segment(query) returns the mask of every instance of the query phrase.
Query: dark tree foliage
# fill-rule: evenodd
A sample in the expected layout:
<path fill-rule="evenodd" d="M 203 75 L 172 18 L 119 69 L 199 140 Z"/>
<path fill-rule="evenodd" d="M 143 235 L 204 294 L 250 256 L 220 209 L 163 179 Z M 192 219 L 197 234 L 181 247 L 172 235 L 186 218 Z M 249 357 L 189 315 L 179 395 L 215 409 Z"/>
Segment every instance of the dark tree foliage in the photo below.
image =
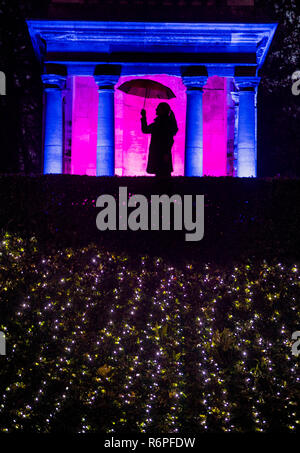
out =
<path fill-rule="evenodd" d="M 0 96 L 0 115 L 1 119 L 0 130 L 1 149 L 0 172 L 16 172 L 29 173 L 40 172 L 41 166 L 41 145 L 42 125 L 41 121 L 42 101 L 42 88 L 40 76 L 41 69 L 35 58 L 25 20 L 34 11 L 42 10 L 47 4 L 36 0 L 27 1 L 9 0 L 0 0 L 0 69 L 5 73 L 7 82 L 7 96 Z"/>
<path fill-rule="evenodd" d="M 300 111 L 300 96 L 292 95 L 292 75 L 295 71 L 300 69 L 300 25 L 299 2 L 295 0 L 256 0 L 256 6 L 264 8 L 279 24 L 267 58 L 260 75 L 262 79 L 259 91 L 258 126 L 258 132 L 259 154 L 258 158 L 259 168 L 259 173 L 264 176 L 271 176 L 277 174 L 288 176 L 300 176 L 300 155 L 299 151 L 300 143 L 299 123 Z"/>

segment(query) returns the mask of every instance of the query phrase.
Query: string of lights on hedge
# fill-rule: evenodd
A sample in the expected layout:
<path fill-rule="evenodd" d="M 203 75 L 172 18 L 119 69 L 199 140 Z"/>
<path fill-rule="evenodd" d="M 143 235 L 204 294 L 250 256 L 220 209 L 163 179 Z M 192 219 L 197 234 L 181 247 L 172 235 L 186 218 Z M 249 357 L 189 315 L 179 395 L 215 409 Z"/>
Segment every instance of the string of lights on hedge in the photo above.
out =
<path fill-rule="evenodd" d="M 0 330 L 6 335 L 7 355 L 0 357 L 0 430 L 4 432 L 24 431 L 51 432 L 63 430 L 82 433 L 100 431 L 119 433 L 128 431 L 177 433 L 188 429 L 200 432 L 226 431 L 232 432 L 285 430 L 298 431 L 300 426 L 299 401 L 299 359 L 291 354 L 292 332 L 300 329 L 299 287 L 300 283 L 299 271 L 296 264 L 271 263 L 250 261 L 220 268 L 215 264 L 188 263 L 176 268 L 162 259 L 143 256 L 138 259 L 122 254 L 116 255 L 93 245 L 83 248 L 58 250 L 51 255 L 44 255 L 35 239 L 28 241 L 6 233 L 0 245 L 1 276 L 0 283 L 1 306 Z"/>

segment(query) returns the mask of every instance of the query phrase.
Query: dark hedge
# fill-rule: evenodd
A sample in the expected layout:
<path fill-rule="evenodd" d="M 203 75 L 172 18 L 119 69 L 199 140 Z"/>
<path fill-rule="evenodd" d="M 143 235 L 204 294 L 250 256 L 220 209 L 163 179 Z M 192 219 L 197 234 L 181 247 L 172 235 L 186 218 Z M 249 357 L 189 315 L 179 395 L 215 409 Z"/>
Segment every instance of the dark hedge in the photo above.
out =
<path fill-rule="evenodd" d="M 60 175 L 25 177 L 27 176 L 0 176 L 1 205 L 0 210 L 0 329 L 6 336 L 7 356 L 0 356 L 0 430 L 6 432 L 96 432 L 115 433 L 142 432 L 279 432 L 299 431 L 299 358 L 292 355 L 292 333 L 300 329 L 299 294 L 299 180 L 210 178 L 173 178 L 169 181 L 158 182 L 151 178 L 102 178 Z M 181 232 L 99 232 L 96 228 L 95 198 L 104 193 L 118 195 L 118 186 L 127 186 L 129 194 L 205 194 L 205 236 L 201 242 L 186 243 Z"/>
<path fill-rule="evenodd" d="M 114 254 L 96 246 L 62 249 L 50 254 L 43 253 L 35 239 L 26 242 L 19 237 L 6 234 L 0 241 L 0 330 L 6 334 L 7 356 L 0 356 L 0 432 L 101 432 L 126 435 L 130 432 L 162 433 L 241 432 L 299 432 L 299 358 L 292 354 L 292 333 L 300 329 L 299 292 L 299 269 L 296 264 L 284 265 L 279 262 L 251 262 L 219 267 L 207 264 L 188 264 L 180 269 L 163 259 L 144 256 L 134 259 L 125 254 Z"/>
<path fill-rule="evenodd" d="M 55 249 L 60 246 L 83 246 L 93 242 L 100 245 L 104 245 L 106 249 L 119 252 L 123 250 L 131 254 L 147 253 L 153 255 L 173 257 L 179 261 L 184 257 L 207 261 L 215 259 L 224 261 L 240 258 L 255 257 L 260 258 L 299 259 L 300 245 L 300 179 L 214 178 L 194 178 L 174 177 L 168 182 L 157 182 L 152 178 L 136 177 L 120 178 L 77 176 L 69 175 L 27 176 L 0 176 L 0 192 L 1 196 L 0 217 L 0 229 L 18 233 L 25 238 L 34 234 L 46 250 Z M 95 201 L 100 194 L 112 194 L 118 197 L 118 186 L 127 186 L 129 194 L 143 194 L 147 196 L 158 193 L 198 194 L 205 194 L 205 231 L 203 240 L 196 242 L 185 242 L 183 232 L 140 232 L 100 232 L 96 227 L 96 216 L 100 209 L 95 207 Z"/>

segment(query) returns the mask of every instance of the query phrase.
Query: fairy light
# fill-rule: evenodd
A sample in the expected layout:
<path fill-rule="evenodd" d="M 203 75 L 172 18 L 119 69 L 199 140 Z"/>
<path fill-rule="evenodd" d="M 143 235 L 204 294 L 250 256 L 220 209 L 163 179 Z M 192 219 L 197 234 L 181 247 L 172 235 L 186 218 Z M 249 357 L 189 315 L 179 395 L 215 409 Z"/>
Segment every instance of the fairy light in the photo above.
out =
<path fill-rule="evenodd" d="M 250 262 L 222 269 L 213 264 L 189 264 L 177 268 L 160 258 L 141 257 L 134 261 L 128 256 L 106 252 L 93 245 L 84 248 L 59 250 L 51 255 L 41 255 L 35 239 L 28 241 L 6 234 L 0 244 L 1 271 L 6 278 L 0 282 L 1 303 L 9 303 L 10 309 L 1 321 L 0 330 L 5 332 L 10 352 L 1 358 L 0 403 L 0 431 L 9 432 L 29 429 L 38 432 L 52 432 L 62 423 L 68 423 L 68 409 L 74 402 L 79 407 L 74 412 L 70 430 L 83 433 L 100 430 L 113 433 L 127 428 L 141 431 L 180 432 L 187 424 L 199 431 L 269 431 L 280 420 L 282 430 L 299 431 L 300 426 L 296 387 L 299 382 L 299 359 L 291 355 L 291 332 L 300 328 L 300 310 L 297 304 L 300 279 L 298 266 L 280 263 Z"/>

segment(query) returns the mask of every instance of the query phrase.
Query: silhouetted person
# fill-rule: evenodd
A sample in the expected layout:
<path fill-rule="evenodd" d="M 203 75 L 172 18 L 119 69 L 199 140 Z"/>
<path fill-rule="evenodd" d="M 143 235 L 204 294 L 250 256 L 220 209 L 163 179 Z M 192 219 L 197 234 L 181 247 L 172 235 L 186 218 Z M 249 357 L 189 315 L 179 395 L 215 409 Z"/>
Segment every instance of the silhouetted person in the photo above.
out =
<path fill-rule="evenodd" d="M 170 176 L 173 170 L 171 149 L 174 142 L 173 136 L 174 137 L 178 130 L 177 124 L 174 113 L 166 102 L 162 102 L 157 107 L 156 112 L 157 116 L 152 124 L 147 125 L 146 112 L 144 108 L 141 112 L 141 119 L 142 133 L 151 133 L 151 141 L 149 149 L 149 154 L 146 172 L 158 176 Z"/>

